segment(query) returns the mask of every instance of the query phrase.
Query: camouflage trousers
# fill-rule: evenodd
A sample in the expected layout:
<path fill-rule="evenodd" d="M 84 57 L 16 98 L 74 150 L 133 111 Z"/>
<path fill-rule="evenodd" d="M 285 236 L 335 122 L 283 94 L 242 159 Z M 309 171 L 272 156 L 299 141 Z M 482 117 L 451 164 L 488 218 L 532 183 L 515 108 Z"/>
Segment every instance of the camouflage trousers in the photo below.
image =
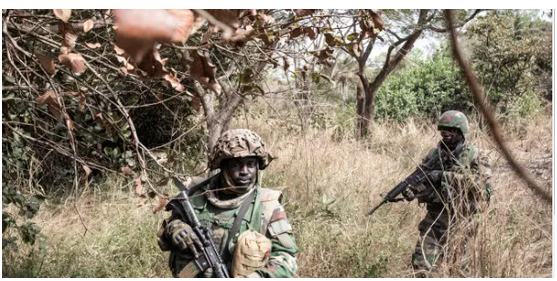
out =
<path fill-rule="evenodd" d="M 456 223 L 453 215 L 451 221 L 448 212 L 441 207 L 436 206 L 432 207 L 428 206 L 428 212 L 423 220 L 419 223 L 418 227 L 420 235 L 415 247 L 415 251 L 412 255 L 412 266 L 418 276 L 425 277 L 430 277 L 428 273 L 434 274 L 437 270 L 440 263 L 445 257 L 448 239 L 452 237 L 456 241 L 451 241 L 451 244 L 457 248 L 449 250 L 454 260 L 458 257 L 460 261 L 464 261 L 460 265 L 461 270 L 467 270 L 468 252 L 468 237 L 473 234 L 472 228 L 468 220 Z M 452 235 L 458 232 L 464 235 Z"/>

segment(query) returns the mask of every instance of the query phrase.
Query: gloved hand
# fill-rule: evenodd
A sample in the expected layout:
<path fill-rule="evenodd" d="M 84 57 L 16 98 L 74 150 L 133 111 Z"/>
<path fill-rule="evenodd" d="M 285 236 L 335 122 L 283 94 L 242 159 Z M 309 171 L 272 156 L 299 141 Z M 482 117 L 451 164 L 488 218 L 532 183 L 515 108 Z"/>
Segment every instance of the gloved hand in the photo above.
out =
<path fill-rule="evenodd" d="M 440 182 L 443 176 L 444 171 L 440 170 L 433 170 L 428 174 L 429 180 L 433 183 L 435 183 Z"/>
<path fill-rule="evenodd" d="M 408 201 L 410 201 L 414 199 L 415 195 L 413 191 L 412 192 L 411 188 L 405 188 L 407 189 L 403 190 L 402 194 L 404 198 Z"/>
<path fill-rule="evenodd" d="M 203 251 L 203 246 L 197 236 L 191 227 L 186 223 L 178 219 L 177 219 L 170 222 L 167 227 L 167 232 L 170 235 L 172 243 L 180 249 L 183 250 L 190 249 L 195 258 L 199 257 L 198 250 Z"/>
<path fill-rule="evenodd" d="M 416 194 L 418 194 L 426 190 L 428 188 L 422 184 L 421 184 L 416 187 L 410 186 L 404 190 L 403 190 L 402 194 L 404 198 L 408 201 L 415 199 Z"/>

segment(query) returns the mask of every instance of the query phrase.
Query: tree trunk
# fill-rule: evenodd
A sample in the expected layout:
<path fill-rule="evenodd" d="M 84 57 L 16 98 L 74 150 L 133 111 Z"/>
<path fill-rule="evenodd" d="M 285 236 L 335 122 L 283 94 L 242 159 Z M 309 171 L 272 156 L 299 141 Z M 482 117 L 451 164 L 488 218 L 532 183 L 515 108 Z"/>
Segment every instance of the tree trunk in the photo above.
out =
<path fill-rule="evenodd" d="M 423 29 L 419 28 L 407 37 L 392 45 L 389 48 L 385 62 L 381 70 L 374 80 L 371 83 L 367 84 L 363 69 L 367 56 L 364 57 L 358 60 L 360 68 L 359 75 L 365 95 L 363 99 L 360 99 L 360 85 L 358 88 L 357 121 L 356 130 L 358 138 L 363 138 L 372 132 L 372 128 L 374 121 L 374 115 L 376 94 L 379 88 L 387 77 L 402 60 L 412 49 L 415 42 L 422 33 Z M 424 25 L 427 20 L 426 18 L 428 10 L 420 10 L 420 13 L 417 25 L 420 26 Z M 404 44 L 396 53 L 392 60 L 390 57 L 391 52 L 397 45 L 404 43 Z"/>
<path fill-rule="evenodd" d="M 356 137 L 359 138 L 367 134 L 367 132 L 363 132 L 366 130 L 367 126 L 364 109 L 365 111 L 365 96 L 366 96 L 364 87 L 362 81 L 358 81 L 357 90 L 357 112 L 356 133 Z"/>

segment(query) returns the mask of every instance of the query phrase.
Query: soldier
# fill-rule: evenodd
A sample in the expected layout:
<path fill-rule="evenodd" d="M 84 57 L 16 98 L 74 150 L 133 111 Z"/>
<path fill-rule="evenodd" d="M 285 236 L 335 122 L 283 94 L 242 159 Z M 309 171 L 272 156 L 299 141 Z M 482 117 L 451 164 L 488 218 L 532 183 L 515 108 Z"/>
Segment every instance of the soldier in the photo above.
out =
<path fill-rule="evenodd" d="M 402 193 L 407 200 L 412 200 L 417 197 L 419 203 L 426 203 L 427 213 L 424 219 L 418 225 L 420 236 L 412 256 L 412 266 L 418 272 L 418 276 L 428 276 L 426 272 L 435 272 L 439 261 L 443 258 L 446 248 L 448 237 L 453 235 L 458 230 L 463 236 L 461 247 L 467 256 L 467 237 L 474 234 L 475 227 L 471 220 L 472 215 L 479 211 L 481 201 L 488 201 L 491 194 L 491 189 L 488 182 L 490 176 L 489 159 L 480 153 L 478 149 L 467 141 L 466 136 L 468 132 L 468 120 L 462 112 L 452 110 L 443 113 L 439 120 L 438 129 L 441 133 L 442 139 L 436 147 L 430 151 L 421 164 L 430 163 L 433 158 L 438 159 L 439 170 L 433 170 L 428 176 L 430 182 L 415 188 L 408 188 Z M 430 194 L 421 198 L 419 194 Z"/>
<path fill-rule="evenodd" d="M 296 254 L 298 250 L 292 232 L 292 228 L 286 217 L 285 211 L 280 202 L 282 192 L 259 187 L 259 170 L 264 170 L 273 159 L 261 138 L 254 132 L 244 129 L 228 130 L 221 135 L 211 153 L 210 162 L 211 170 L 221 169 L 220 173 L 213 177 L 208 184 L 191 195 L 191 202 L 201 223 L 210 226 L 213 232 L 215 244 L 233 277 L 267 277 L 276 278 L 294 277 L 297 270 Z M 171 216 L 165 220 L 158 234 L 158 244 L 163 251 L 170 251 L 169 265 L 174 277 L 211 277 L 198 271 L 192 261 L 198 249 L 196 236 L 189 225 L 183 221 L 173 212 Z"/>

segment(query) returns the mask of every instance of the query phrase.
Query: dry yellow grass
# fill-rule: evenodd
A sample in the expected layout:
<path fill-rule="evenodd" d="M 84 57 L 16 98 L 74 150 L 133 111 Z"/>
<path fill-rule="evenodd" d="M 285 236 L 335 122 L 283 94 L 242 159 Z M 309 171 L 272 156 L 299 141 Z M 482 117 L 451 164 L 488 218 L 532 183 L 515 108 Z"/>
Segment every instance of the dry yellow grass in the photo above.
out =
<path fill-rule="evenodd" d="M 270 143 L 279 159 L 271 165 L 265 175 L 264 183 L 283 189 L 288 206 L 289 215 L 294 224 L 301 251 L 299 257 L 300 277 L 411 277 L 410 259 L 418 234 L 417 225 L 426 213 L 416 202 L 385 205 L 372 217 L 365 215 L 374 205 L 380 202 L 380 193 L 386 193 L 414 169 L 415 165 L 440 138 L 433 125 L 412 120 L 403 125 L 377 125 L 371 138 L 363 142 L 346 139 L 339 142 L 331 142 L 332 131 L 310 131 L 304 136 L 296 135 L 280 136 L 281 132 L 252 121 L 252 129 L 261 133 L 266 140 L 278 140 Z M 485 132 L 478 130 L 476 124 L 472 124 L 471 141 L 491 157 L 494 171 L 493 180 L 494 194 L 489 210 L 479 217 L 481 231 L 470 246 L 473 257 L 469 277 L 551 277 L 552 225 L 551 205 L 541 203 L 511 171 Z M 519 160 L 551 191 L 551 170 L 552 134 L 550 120 L 541 118 L 506 128 L 509 143 Z M 463 276 L 448 265 L 442 267 L 439 276 L 448 277 L 459 277 Z M 336 199 L 330 204 L 323 203 L 323 196 Z"/>
<path fill-rule="evenodd" d="M 410 260 L 418 234 L 417 226 L 426 211 L 415 202 L 403 202 L 385 205 L 371 217 L 366 214 L 376 204 L 380 202 L 380 194 L 388 191 L 412 171 L 416 164 L 439 139 L 434 126 L 425 122 L 411 120 L 404 124 L 378 124 L 372 137 L 363 141 L 356 141 L 348 137 L 337 141 L 332 140 L 334 129 L 308 131 L 305 135 L 300 134 L 283 120 L 255 118 L 249 120 L 249 128 L 261 134 L 277 158 L 262 175 L 262 184 L 267 187 L 283 190 L 288 215 L 294 226 L 296 240 L 300 248 L 298 259 L 299 277 L 408 277 L 412 275 Z M 45 208 L 35 220 L 41 227 L 49 242 L 49 253 L 43 257 L 37 254 L 29 258 L 24 255 L 3 258 L 3 275 L 53 277 L 169 277 L 167 254 L 160 251 L 156 245 L 155 234 L 165 213 L 153 214 L 151 205 L 138 206 L 129 184 L 120 178 L 110 182 L 118 191 L 95 196 L 91 205 L 79 202 L 83 221 L 89 229 L 86 235 L 81 221 L 71 203 Z M 552 207 L 540 202 L 510 170 L 484 131 L 479 130 L 477 124 L 472 124 L 471 141 L 488 153 L 492 160 L 494 195 L 490 207 L 479 219 L 480 231 L 470 245 L 472 256 L 471 269 L 467 277 L 550 277 L 552 273 Z M 552 141 L 551 122 L 547 116 L 505 128 L 509 144 L 518 157 L 550 191 L 552 179 L 551 168 Z M 452 267 L 442 266 L 439 277 L 462 277 Z M 240 119 L 234 127 L 246 127 L 246 123 Z"/>

